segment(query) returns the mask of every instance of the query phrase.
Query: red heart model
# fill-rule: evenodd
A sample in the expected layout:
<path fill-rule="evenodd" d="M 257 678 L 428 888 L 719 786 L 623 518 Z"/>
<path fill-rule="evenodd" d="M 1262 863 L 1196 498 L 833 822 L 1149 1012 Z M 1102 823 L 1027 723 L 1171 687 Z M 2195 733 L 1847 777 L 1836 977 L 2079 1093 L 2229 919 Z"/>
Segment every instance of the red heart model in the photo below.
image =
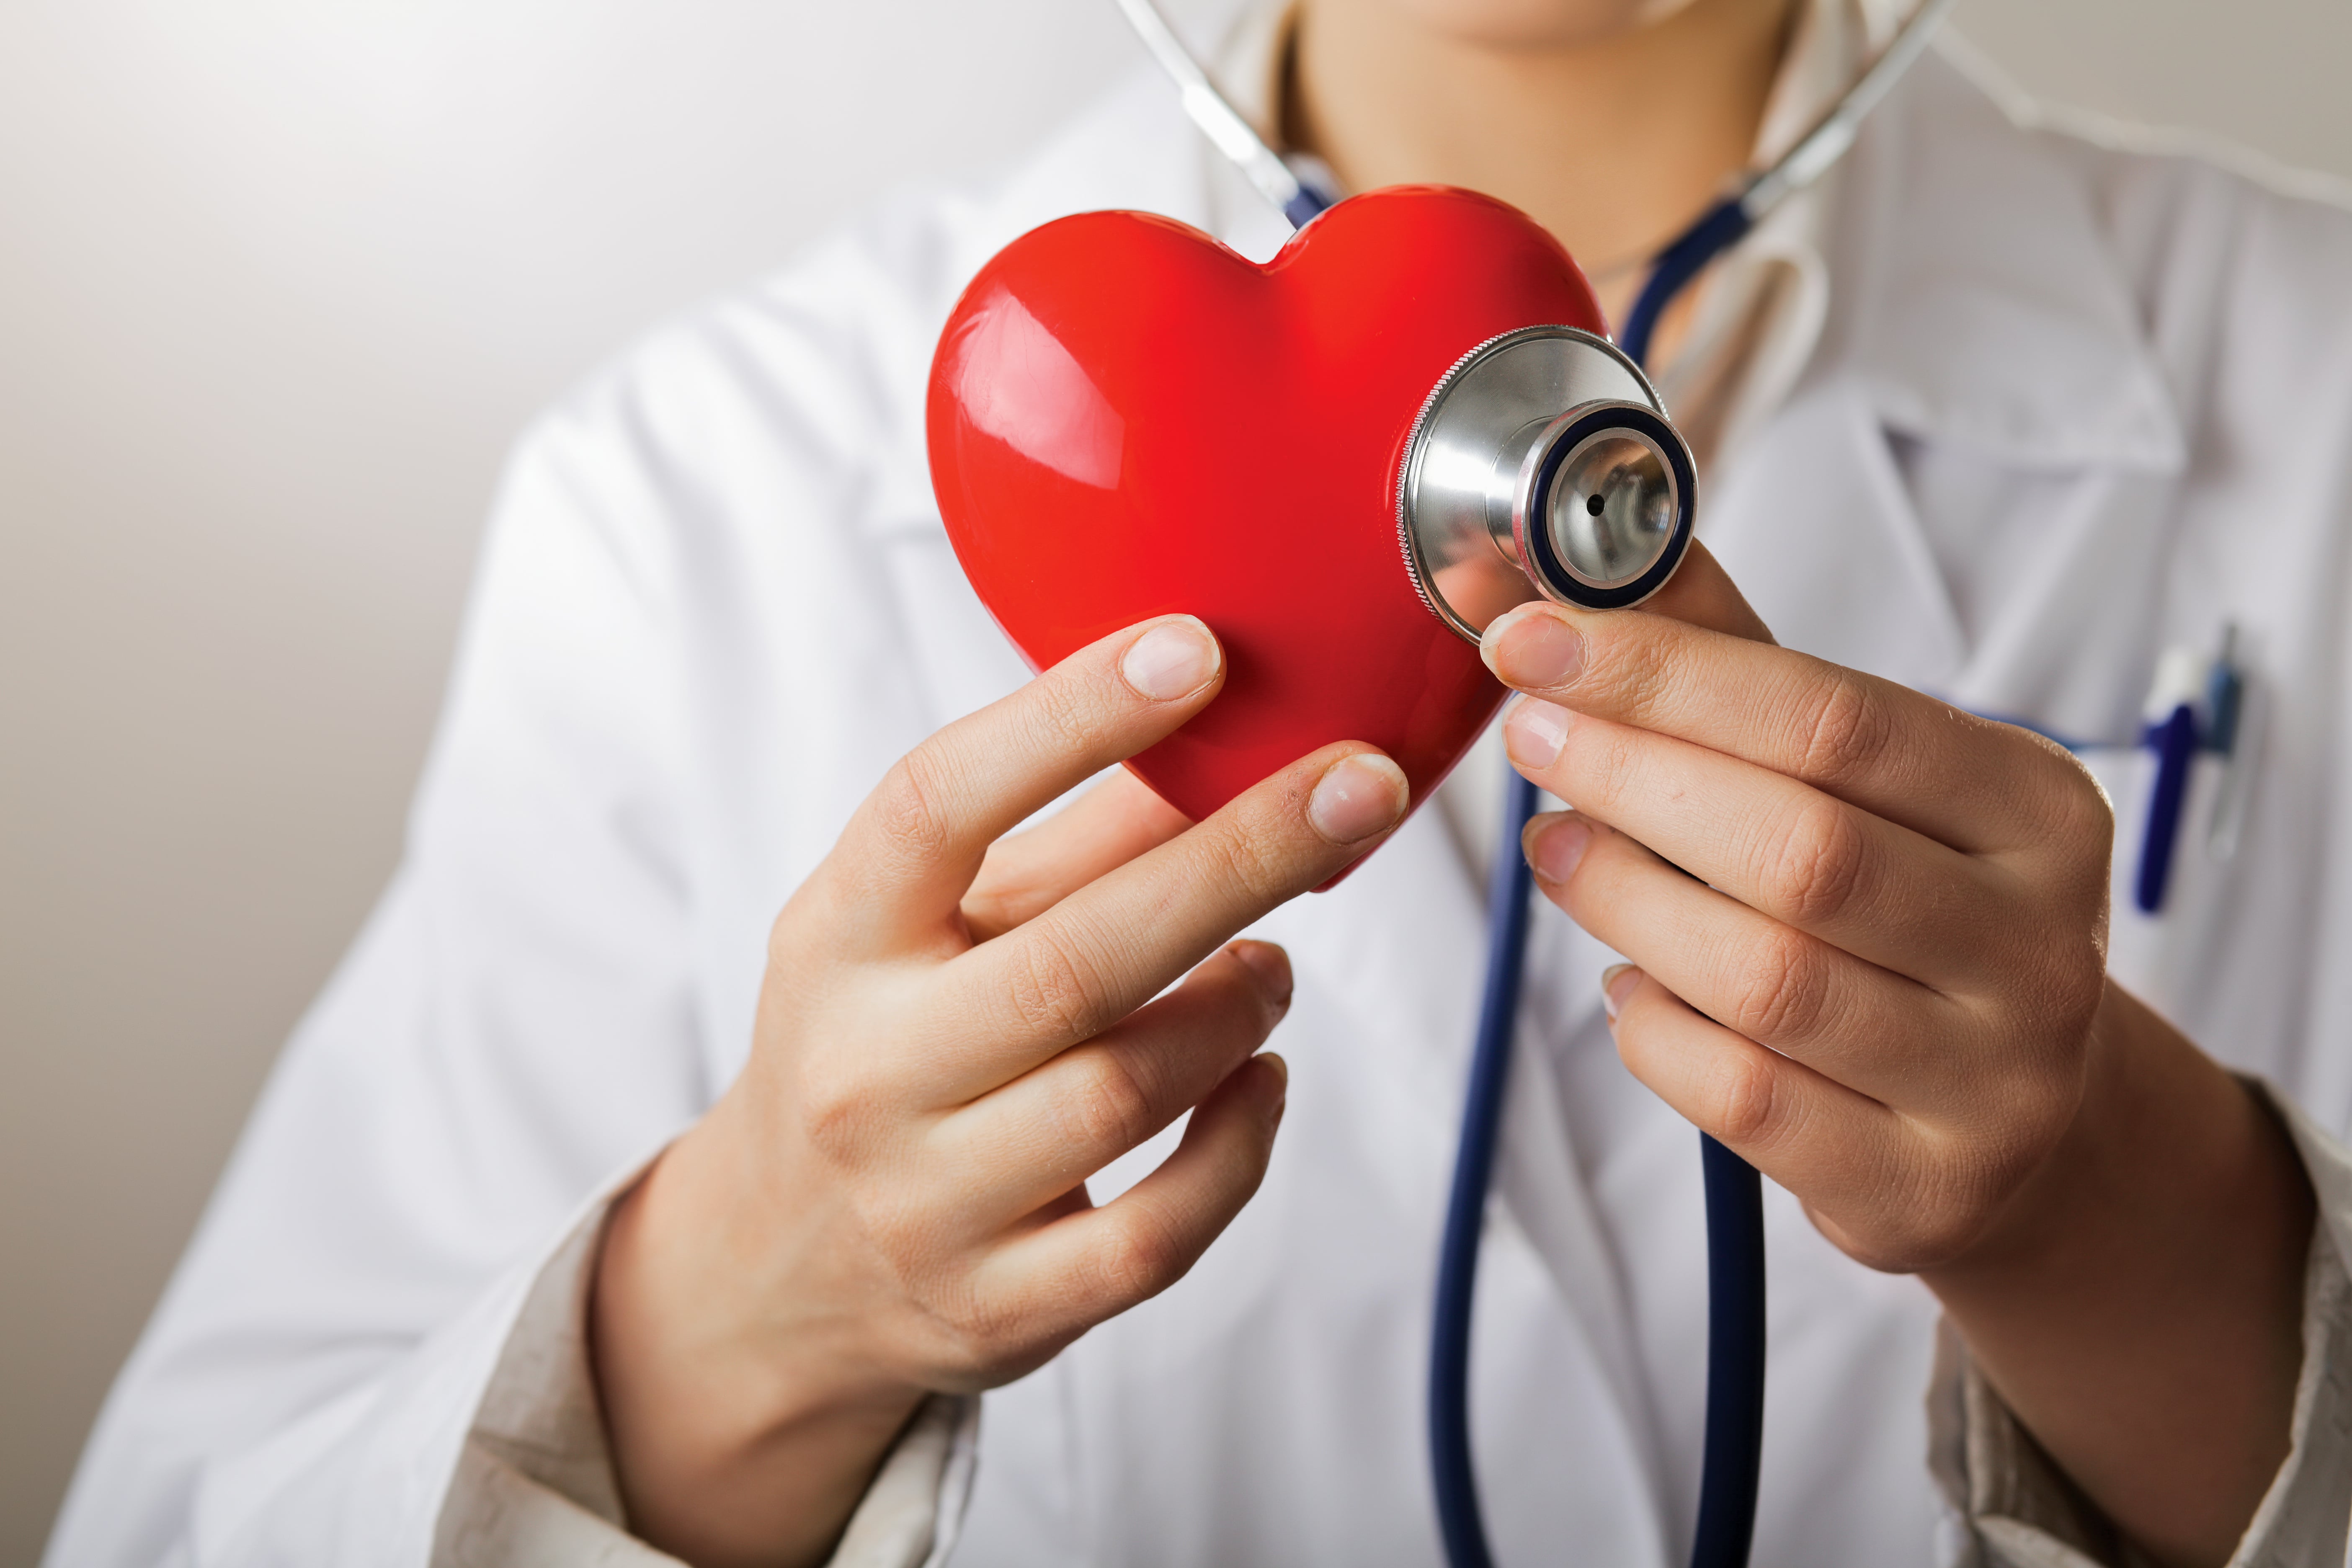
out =
<path fill-rule="evenodd" d="M 1262 268 L 1187 225 L 1137 212 L 1097 212 L 1057 220 L 1020 237 L 982 268 L 951 313 L 932 363 L 927 425 L 934 487 L 954 549 L 978 595 L 1031 665 L 1040 669 L 1119 627 L 1167 612 L 1196 614 L 1223 639 L 1230 670 L 1215 702 L 1129 765 L 1193 821 L 1301 754 L 1343 738 L 1377 744 L 1402 765 L 1418 805 L 1484 729 L 1504 695 L 1477 656 L 1421 602 L 1399 545 L 1396 478 L 1411 426 L 1427 395 L 1457 359 L 1496 334 L 1542 322 L 1606 331 L 1588 284 L 1559 244 L 1518 211 L 1490 198 L 1445 187 L 1393 187 L 1345 200 L 1310 225 Z"/>

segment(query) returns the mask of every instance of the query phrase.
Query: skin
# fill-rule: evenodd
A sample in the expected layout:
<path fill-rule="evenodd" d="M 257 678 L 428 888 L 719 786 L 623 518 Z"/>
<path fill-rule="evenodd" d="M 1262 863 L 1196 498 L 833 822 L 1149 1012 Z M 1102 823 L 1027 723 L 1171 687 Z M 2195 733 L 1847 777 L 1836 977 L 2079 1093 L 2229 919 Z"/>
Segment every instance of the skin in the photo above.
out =
<path fill-rule="evenodd" d="M 1598 615 L 1527 605 L 1490 626 L 1482 650 L 1497 675 L 1528 695 L 1505 723 L 1514 765 L 1578 809 L 1534 820 L 1524 841 L 1542 894 L 1627 958 L 1604 982 L 1620 1057 L 1662 1099 L 1797 1195 L 1827 1237 L 1862 1264 L 1918 1275 L 1936 1293 L 2005 1403 L 2123 1534 L 2166 1564 L 2223 1564 L 2287 1451 L 2313 1198 L 2284 1131 L 2253 1094 L 2104 973 L 2112 812 L 2095 783 L 2062 747 L 1890 683 L 1778 647 L 1704 549 L 1696 546 L 1654 614 Z"/>
<path fill-rule="evenodd" d="M 1509 201 L 1554 233 L 1585 268 L 1612 320 L 1621 318 L 1643 276 L 1638 264 L 1708 205 L 1748 160 L 1795 11 L 1790 0 L 1308 0 L 1299 11 L 1284 128 L 1290 142 L 1324 158 L 1351 191 L 1411 182 L 1458 184 Z M 1662 363 L 1680 337 L 1689 309 L 1687 293 L 1661 324 L 1654 353 Z"/>
<path fill-rule="evenodd" d="M 2160 1562 L 2221 1564 L 2285 1449 L 2311 1196 L 2279 1130 L 2232 1079 L 2103 975 L 2109 815 L 2073 762 L 2030 736 L 1779 648 L 1701 549 L 1652 611 L 1596 617 L 1533 606 L 1489 629 L 1489 665 L 1532 696 L 1508 727 L 1517 763 L 1582 809 L 1535 824 L 1528 846 L 1545 894 L 1640 966 L 1612 976 L 1609 1005 L 1626 1064 L 1667 1101 L 1801 1196 L 1830 1238 L 1871 1267 L 1916 1271 L 1937 1292 L 2006 1401 L 2091 1498 Z M 927 1393 L 996 1387 L 1181 1277 L 1256 1189 L 1280 1119 L 1286 1073 L 1261 1047 L 1290 996 L 1285 955 L 1234 934 L 1378 844 L 1405 807 L 1402 773 L 1370 748 L 1341 744 L 1304 759 L 1195 827 L 1122 773 L 1026 834 L 1011 829 L 1090 776 L 1170 732 L 1216 696 L 1223 658 L 1199 622 L 1174 616 L 1112 636 L 928 742 L 894 769 L 777 920 L 746 1071 L 614 1208 L 595 1271 L 589 1338 L 625 1502 L 639 1535 L 701 1568 L 822 1563 L 895 1436 Z M 1288 130 L 1357 188 L 1421 179 L 1486 188 L 1535 215 L 1587 260 L 1641 254 L 1697 211 L 1747 156 L 1789 26 L 1787 0 L 1307 0 L 1294 54 Z M 1190 1110 L 1179 1152 L 1131 1192 L 1097 1207 L 1085 1179 Z M 1633 280 L 1603 275 L 1603 301 L 1621 310 Z"/>
<path fill-rule="evenodd" d="M 1313 753 L 1194 827 L 1123 773 L 1030 833 L 1006 833 L 1089 777 L 1164 737 L 1213 699 L 1224 678 L 1221 650 L 1201 622 L 1177 616 L 1114 635 L 924 743 L 893 770 L 775 922 L 750 1064 L 739 1080 L 614 1210 L 600 1258 L 590 1327 L 601 1392 L 632 1527 L 648 1541 L 698 1565 L 807 1564 L 824 1560 L 888 1446 L 927 1392 L 993 1388 L 1039 1366 L 1089 1327 L 1163 1289 L 1184 1273 L 1259 1184 L 1281 1113 L 1287 1074 L 1277 1058 L 1255 1054 L 1288 1005 L 1291 976 L 1282 950 L 1233 934 L 1359 858 L 1401 819 L 1407 795 L 1402 770 L 1370 747 L 1343 743 Z M 1192 1110 L 1178 1152 L 1115 1203 L 1094 1206 L 1085 1178 Z"/>

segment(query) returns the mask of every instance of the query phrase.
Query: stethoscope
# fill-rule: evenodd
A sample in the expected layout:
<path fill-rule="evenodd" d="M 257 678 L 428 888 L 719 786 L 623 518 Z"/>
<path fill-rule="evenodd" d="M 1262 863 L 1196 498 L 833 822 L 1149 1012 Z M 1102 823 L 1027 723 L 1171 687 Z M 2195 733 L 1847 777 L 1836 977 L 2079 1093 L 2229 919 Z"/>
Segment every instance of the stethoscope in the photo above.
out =
<path fill-rule="evenodd" d="M 1614 342 L 1569 327 L 1530 326 L 1473 347 L 1432 389 L 1410 434 L 1398 487 L 1398 538 L 1416 587 L 1432 611 L 1472 642 L 1501 611 L 1535 596 L 1591 608 L 1629 607 L 1659 590 L 1677 568 L 1690 541 L 1697 492 L 1690 453 L 1642 369 L 1663 311 L 1714 260 L 1845 155 L 1864 121 L 1923 52 L 1952 0 L 1927 0 L 1830 111 L 1771 166 L 1752 172 L 1652 258 L 1650 273 Z M 1428 1436 L 1441 1536 L 1452 1568 L 1491 1568 L 1469 1445 L 1467 1391 L 1472 1300 L 1525 961 L 1533 878 L 1519 842 L 1538 802 L 1535 785 L 1513 773 L 1489 885 L 1490 947 L 1456 1159 L 1441 1244 L 1428 1393 Z M 1702 1133 L 1709 1288 L 1707 1400 L 1693 1568 L 1744 1568 L 1759 1492 L 1765 1368 L 1765 1266 L 1760 1180 L 1754 1168 Z M 1118 0 L 1122 11 L 1179 89 L 1189 118 L 1297 229 L 1337 200 L 1320 172 L 1276 154 L 1211 81 L 1150 0 Z M 2196 740 L 2175 717 L 2158 744 L 2160 798 Z"/>

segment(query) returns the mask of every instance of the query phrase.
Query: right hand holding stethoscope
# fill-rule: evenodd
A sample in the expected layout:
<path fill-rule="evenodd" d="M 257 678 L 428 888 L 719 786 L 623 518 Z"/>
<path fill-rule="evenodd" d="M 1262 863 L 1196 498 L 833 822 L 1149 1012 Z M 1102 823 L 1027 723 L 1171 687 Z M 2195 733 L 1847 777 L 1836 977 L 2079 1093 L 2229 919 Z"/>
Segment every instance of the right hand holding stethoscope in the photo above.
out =
<path fill-rule="evenodd" d="M 925 1394 L 997 1387 L 1042 1364 L 1085 1331 L 1172 1285 L 1234 1216 L 1262 1180 L 1284 1104 L 1286 1073 L 1278 1058 L 1255 1054 L 1289 1004 L 1289 961 L 1277 946 L 1230 939 L 1276 907 L 1330 879 L 1397 824 L 1407 804 L 1403 773 L 1382 753 L 1357 742 L 1328 745 L 1265 781 L 1195 827 L 1123 773 L 1033 831 L 1003 837 L 1066 792 L 1171 733 L 1216 696 L 1225 674 L 1222 650 L 1197 619 L 1171 616 L 1107 637 L 917 747 L 888 773 L 774 924 L 750 1062 L 736 1084 L 616 1207 L 598 1269 L 592 1332 L 601 1391 L 632 1526 L 648 1541 L 697 1563 L 822 1561 L 887 1450 Z M 1191 1111 L 1177 1152 L 1115 1202 L 1093 1206 L 1086 1178 Z"/>
<path fill-rule="evenodd" d="M 1832 1243 L 1864 1265 L 1921 1277 L 2010 1410 L 2116 1528 L 2166 1563 L 2224 1563 L 2287 1452 L 2312 1199 L 2286 1135 L 2255 1094 L 2105 972 L 2113 812 L 2091 774 L 2053 741 L 1776 645 L 1711 554 L 1695 544 L 1678 577 L 1640 614 L 1598 614 L 1546 603 L 1518 607 L 1488 626 L 1484 651 L 1499 678 L 1527 695 L 1504 724 L 1520 773 L 1577 808 L 1532 820 L 1525 843 L 1541 894 L 1629 961 L 1604 982 L 1613 1036 L 1627 1068 L 1676 1110 L 1795 1195 Z"/>

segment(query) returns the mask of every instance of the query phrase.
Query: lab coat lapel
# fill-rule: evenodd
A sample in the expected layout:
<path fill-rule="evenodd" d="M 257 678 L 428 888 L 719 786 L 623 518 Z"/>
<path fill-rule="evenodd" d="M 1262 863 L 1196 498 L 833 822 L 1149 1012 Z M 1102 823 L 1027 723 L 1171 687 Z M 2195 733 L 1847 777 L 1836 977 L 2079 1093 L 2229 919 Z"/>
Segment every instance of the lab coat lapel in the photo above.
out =
<path fill-rule="evenodd" d="M 1850 351 L 1855 380 L 1884 431 L 2014 476 L 2018 504 L 2034 508 L 2033 535 L 2012 561 L 1968 554 L 1999 547 L 1970 531 L 1969 517 L 1930 517 L 1944 554 L 1974 574 L 1975 636 L 1948 673 L 1912 680 L 1966 706 L 2088 739 L 2128 739 L 2155 655 L 2164 548 L 2174 521 L 2164 509 L 2187 458 L 2178 387 L 2186 376 L 2148 336 L 2142 306 L 2087 185 L 2035 145 L 2027 102 L 1984 62 L 1955 45 L 1925 64 L 1900 115 L 1891 116 L 1851 171 L 1858 198 L 1848 210 L 1856 230 L 1842 239 L 1855 279 Z M 1912 494 L 1900 483 L 1886 487 L 1885 504 L 1921 531 Z"/>
<path fill-rule="evenodd" d="M 1701 523 L 1701 535 L 1782 645 L 1916 687 L 1948 680 L 1962 658 L 1962 636 L 1942 578 L 1909 506 L 1877 417 L 1849 381 L 1832 379 L 1809 384 L 1728 467 L 1717 504 Z"/>
<path fill-rule="evenodd" d="M 1828 258 L 1834 307 L 1811 367 L 1785 405 L 1726 460 L 1700 527 L 1706 539 L 1783 644 L 1983 709 L 2021 714 L 2112 712 L 2117 678 L 2108 668 L 2126 621 L 2146 609 L 2132 574 L 2157 555 L 2146 544 L 2154 479 L 2179 470 L 2184 449 L 2175 399 L 2087 194 L 2003 116 L 2000 83 L 1972 80 L 1952 58 L 1931 55 L 1873 120 L 1842 174 Z M 1958 449 L 1995 468 L 2087 480 L 2050 519 L 1996 617 L 1972 646 L 1893 447 L 1897 439 Z"/>
<path fill-rule="evenodd" d="M 1824 349 L 1845 361 L 1888 426 L 1922 438 L 1959 443 L 1989 457 L 2047 469 L 2106 465 L 2178 467 L 2183 445 L 2174 400 L 2142 326 L 2141 310 L 2092 204 L 2092 193 L 2003 112 L 2004 83 L 1980 78 L 1974 58 L 1946 48 L 1924 60 L 1853 152 L 1833 242 L 1832 277 L 1847 297 Z"/>

